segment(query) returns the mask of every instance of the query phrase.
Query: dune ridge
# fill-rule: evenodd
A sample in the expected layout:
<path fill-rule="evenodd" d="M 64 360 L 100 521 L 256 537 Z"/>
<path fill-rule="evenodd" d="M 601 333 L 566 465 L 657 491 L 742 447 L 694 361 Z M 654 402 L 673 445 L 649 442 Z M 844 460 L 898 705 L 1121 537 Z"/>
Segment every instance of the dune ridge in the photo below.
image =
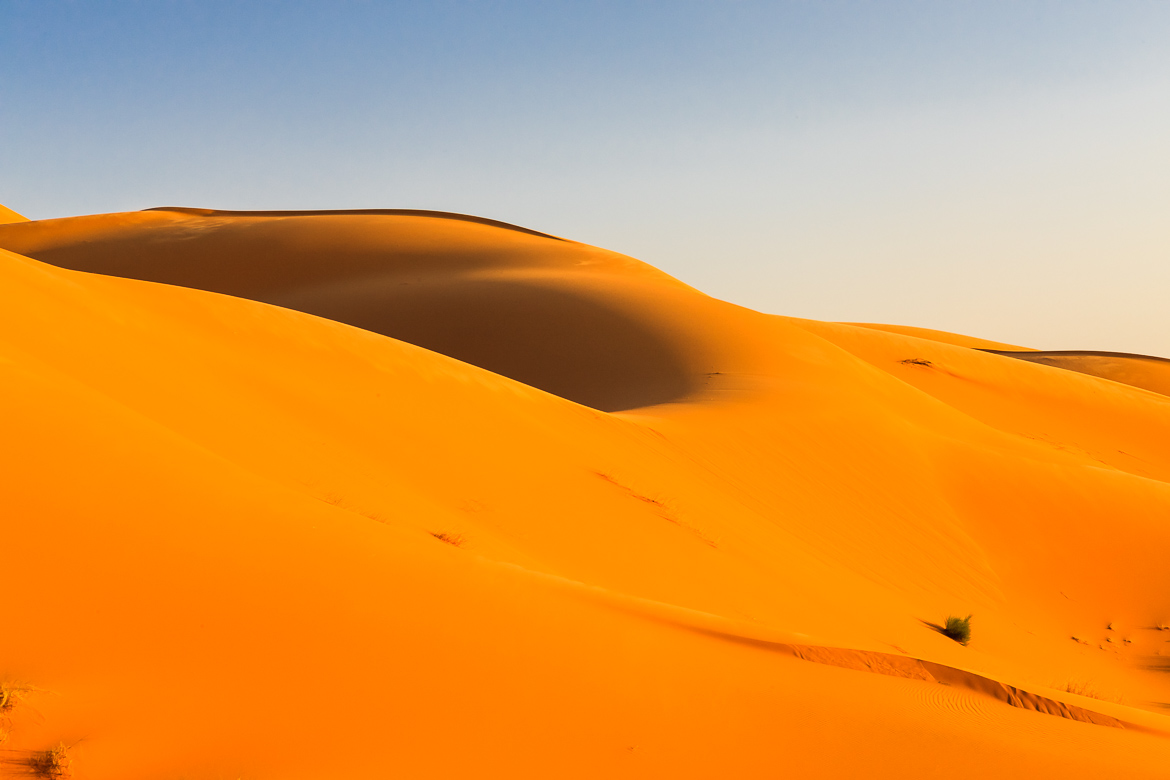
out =
<path fill-rule="evenodd" d="M 199 216 L 272 217 L 347 216 L 409 216 L 463 221 L 511 230 L 541 237 L 564 241 L 566 239 L 505 222 L 482 217 L 451 212 L 413 209 L 353 209 L 331 210 L 278 210 L 256 211 L 224 210 L 184 207 L 154 207 L 144 211 L 166 211 Z"/>
<path fill-rule="evenodd" d="M 9 581 L 35 584 L 11 602 L 0 674 L 43 691 L 12 713 L 7 750 L 32 751 L 65 742 L 85 777 L 231 776 L 773 777 L 778 769 L 804 776 L 929 777 L 960 754 L 974 776 L 1162 777 L 1167 759 L 1169 636 L 1170 401 L 1152 392 L 908 332 L 761 314 L 711 298 L 630 257 L 482 222 L 401 214 L 258 216 L 150 211 L 0 225 L 0 400 L 9 411 L 3 492 Z M 973 641 L 962 647 L 924 625 L 973 612 Z M 1086 679 L 1107 701 L 1077 695 Z"/>
<path fill-rule="evenodd" d="M 1006 350 L 1021 352 L 1032 351 L 1025 348 L 949 332 L 919 327 L 904 326 L 872 323 L 841 323 L 848 325 L 867 328 L 926 339 L 954 345 L 991 351 Z"/>
<path fill-rule="evenodd" d="M 29 220 L 16 212 L 0 204 L 0 224 L 3 224 L 15 222 L 27 222 Z"/>
<path fill-rule="evenodd" d="M 1094 376 L 1170 396 L 1170 359 L 1129 353 L 1098 351 L 1028 351 L 1024 352 L 988 349 L 991 353 Z"/>

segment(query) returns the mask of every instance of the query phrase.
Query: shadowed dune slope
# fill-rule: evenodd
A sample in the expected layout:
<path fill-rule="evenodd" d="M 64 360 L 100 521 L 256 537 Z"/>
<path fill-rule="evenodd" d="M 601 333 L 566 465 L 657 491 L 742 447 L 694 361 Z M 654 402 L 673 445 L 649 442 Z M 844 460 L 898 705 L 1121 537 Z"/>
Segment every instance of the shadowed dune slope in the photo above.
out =
<path fill-rule="evenodd" d="M 220 212 L 196 209 L 161 209 L 141 212 L 52 220 L 11 227 L 0 234 L 0 246 L 62 267 L 215 291 L 297 309 L 414 343 L 608 412 L 678 399 L 691 390 L 703 356 L 690 344 L 671 337 L 676 325 L 670 311 L 643 310 L 641 290 L 648 282 L 659 288 L 672 282 L 667 276 L 630 258 L 492 220 L 443 213 L 400 210 L 339 212 Z"/>
<path fill-rule="evenodd" d="M 997 354 L 1099 377 L 1170 396 L 1170 359 L 1126 353 L 1091 351 L 1009 351 L 988 349 Z"/>
<path fill-rule="evenodd" d="M 68 743 L 79 778 L 517 777 L 927 777 L 950 773 L 957 755 L 970 777 L 1163 777 L 1170 757 L 1170 674 L 1170 572 L 1170 398 L 1112 381 L 892 330 L 765 315 L 715 300 L 631 258 L 503 225 L 420 214 L 240 215 L 168 210 L 0 225 L 0 252 L 0 402 L 7 411 L 2 490 L 7 598 L 0 678 L 37 689 L 3 718 L 11 756 Z M 971 644 L 960 647 L 927 625 L 974 613 Z"/>

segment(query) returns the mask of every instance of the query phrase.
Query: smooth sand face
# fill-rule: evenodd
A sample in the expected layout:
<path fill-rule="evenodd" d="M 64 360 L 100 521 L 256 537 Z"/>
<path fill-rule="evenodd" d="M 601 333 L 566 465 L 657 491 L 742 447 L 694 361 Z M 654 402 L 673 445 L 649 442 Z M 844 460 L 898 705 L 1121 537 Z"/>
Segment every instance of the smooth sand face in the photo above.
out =
<path fill-rule="evenodd" d="M 1117 382 L 888 329 L 773 317 L 714 300 L 628 257 L 554 238 L 460 219 L 402 214 L 255 216 L 159 211 L 0 225 L 0 391 L 7 414 L 4 472 L 6 615 L 3 676 L 40 688 L 7 714 L 10 756 L 69 742 L 78 777 L 935 777 L 1165 777 L 1170 722 L 1157 702 L 1170 702 L 1170 573 L 1170 398 Z M 973 612 L 973 642 L 963 648 L 925 625 Z"/>

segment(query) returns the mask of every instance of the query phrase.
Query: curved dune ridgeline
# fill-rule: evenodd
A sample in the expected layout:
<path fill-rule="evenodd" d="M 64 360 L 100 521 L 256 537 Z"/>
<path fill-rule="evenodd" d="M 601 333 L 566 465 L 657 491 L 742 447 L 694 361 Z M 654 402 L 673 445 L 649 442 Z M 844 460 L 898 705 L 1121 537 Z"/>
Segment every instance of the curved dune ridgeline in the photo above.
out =
<path fill-rule="evenodd" d="M 144 211 L 156 211 L 171 212 L 196 216 L 241 217 L 261 218 L 266 217 L 349 216 L 397 216 L 420 217 L 467 222 L 521 232 L 530 235 L 557 240 L 566 240 L 555 236 L 509 223 L 477 216 L 443 211 L 412 209 L 349 209 L 327 210 L 269 210 L 257 211 L 223 210 L 181 207 L 155 207 Z"/>
<path fill-rule="evenodd" d="M 8 594 L 0 656 L 4 766 L 21 767 L 63 743 L 77 778 L 194 777 L 626 778 L 929 777 L 957 770 L 972 777 L 1163 778 L 1170 759 L 1170 568 L 1170 398 L 1122 383 L 983 350 L 1011 346 L 922 329 L 830 323 L 761 314 L 711 298 L 639 261 L 605 250 L 487 220 L 430 212 L 226 212 L 168 209 L 0 224 L 0 400 L 6 413 L 1 504 Z M 950 616 L 972 616 L 967 646 L 935 630 Z"/>

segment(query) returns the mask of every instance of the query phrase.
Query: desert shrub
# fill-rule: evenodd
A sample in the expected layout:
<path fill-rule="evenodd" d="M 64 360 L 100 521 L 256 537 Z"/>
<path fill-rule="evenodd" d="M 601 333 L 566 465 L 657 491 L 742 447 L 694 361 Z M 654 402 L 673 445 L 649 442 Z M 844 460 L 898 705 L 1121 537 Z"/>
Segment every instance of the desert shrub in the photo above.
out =
<path fill-rule="evenodd" d="M 1098 689 L 1093 685 L 1086 681 L 1071 680 L 1063 686 L 1063 690 L 1070 693 L 1093 698 L 1104 701 L 1110 701 L 1118 703 L 1122 703 L 1123 697 L 1119 694 L 1107 694 Z"/>
<path fill-rule="evenodd" d="M 68 752 L 68 747 L 62 743 L 57 746 L 47 750 L 34 752 L 26 761 L 27 768 L 34 776 L 51 780 L 59 780 L 68 776 L 71 762 Z"/>
<path fill-rule="evenodd" d="M 462 534 L 452 534 L 444 532 L 431 532 L 432 536 L 441 541 L 454 546 L 459 547 L 464 543 L 465 539 Z"/>
<path fill-rule="evenodd" d="M 941 633 L 951 639 L 963 645 L 967 645 L 971 637 L 971 633 L 970 622 L 973 615 L 962 618 L 955 616 L 948 616 L 942 629 Z"/>
<path fill-rule="evenodd" d="M 0 714 L 6 713 L 13 709 L 34 690 L 31 686 L 10 682 L 0 682 Z"/>

